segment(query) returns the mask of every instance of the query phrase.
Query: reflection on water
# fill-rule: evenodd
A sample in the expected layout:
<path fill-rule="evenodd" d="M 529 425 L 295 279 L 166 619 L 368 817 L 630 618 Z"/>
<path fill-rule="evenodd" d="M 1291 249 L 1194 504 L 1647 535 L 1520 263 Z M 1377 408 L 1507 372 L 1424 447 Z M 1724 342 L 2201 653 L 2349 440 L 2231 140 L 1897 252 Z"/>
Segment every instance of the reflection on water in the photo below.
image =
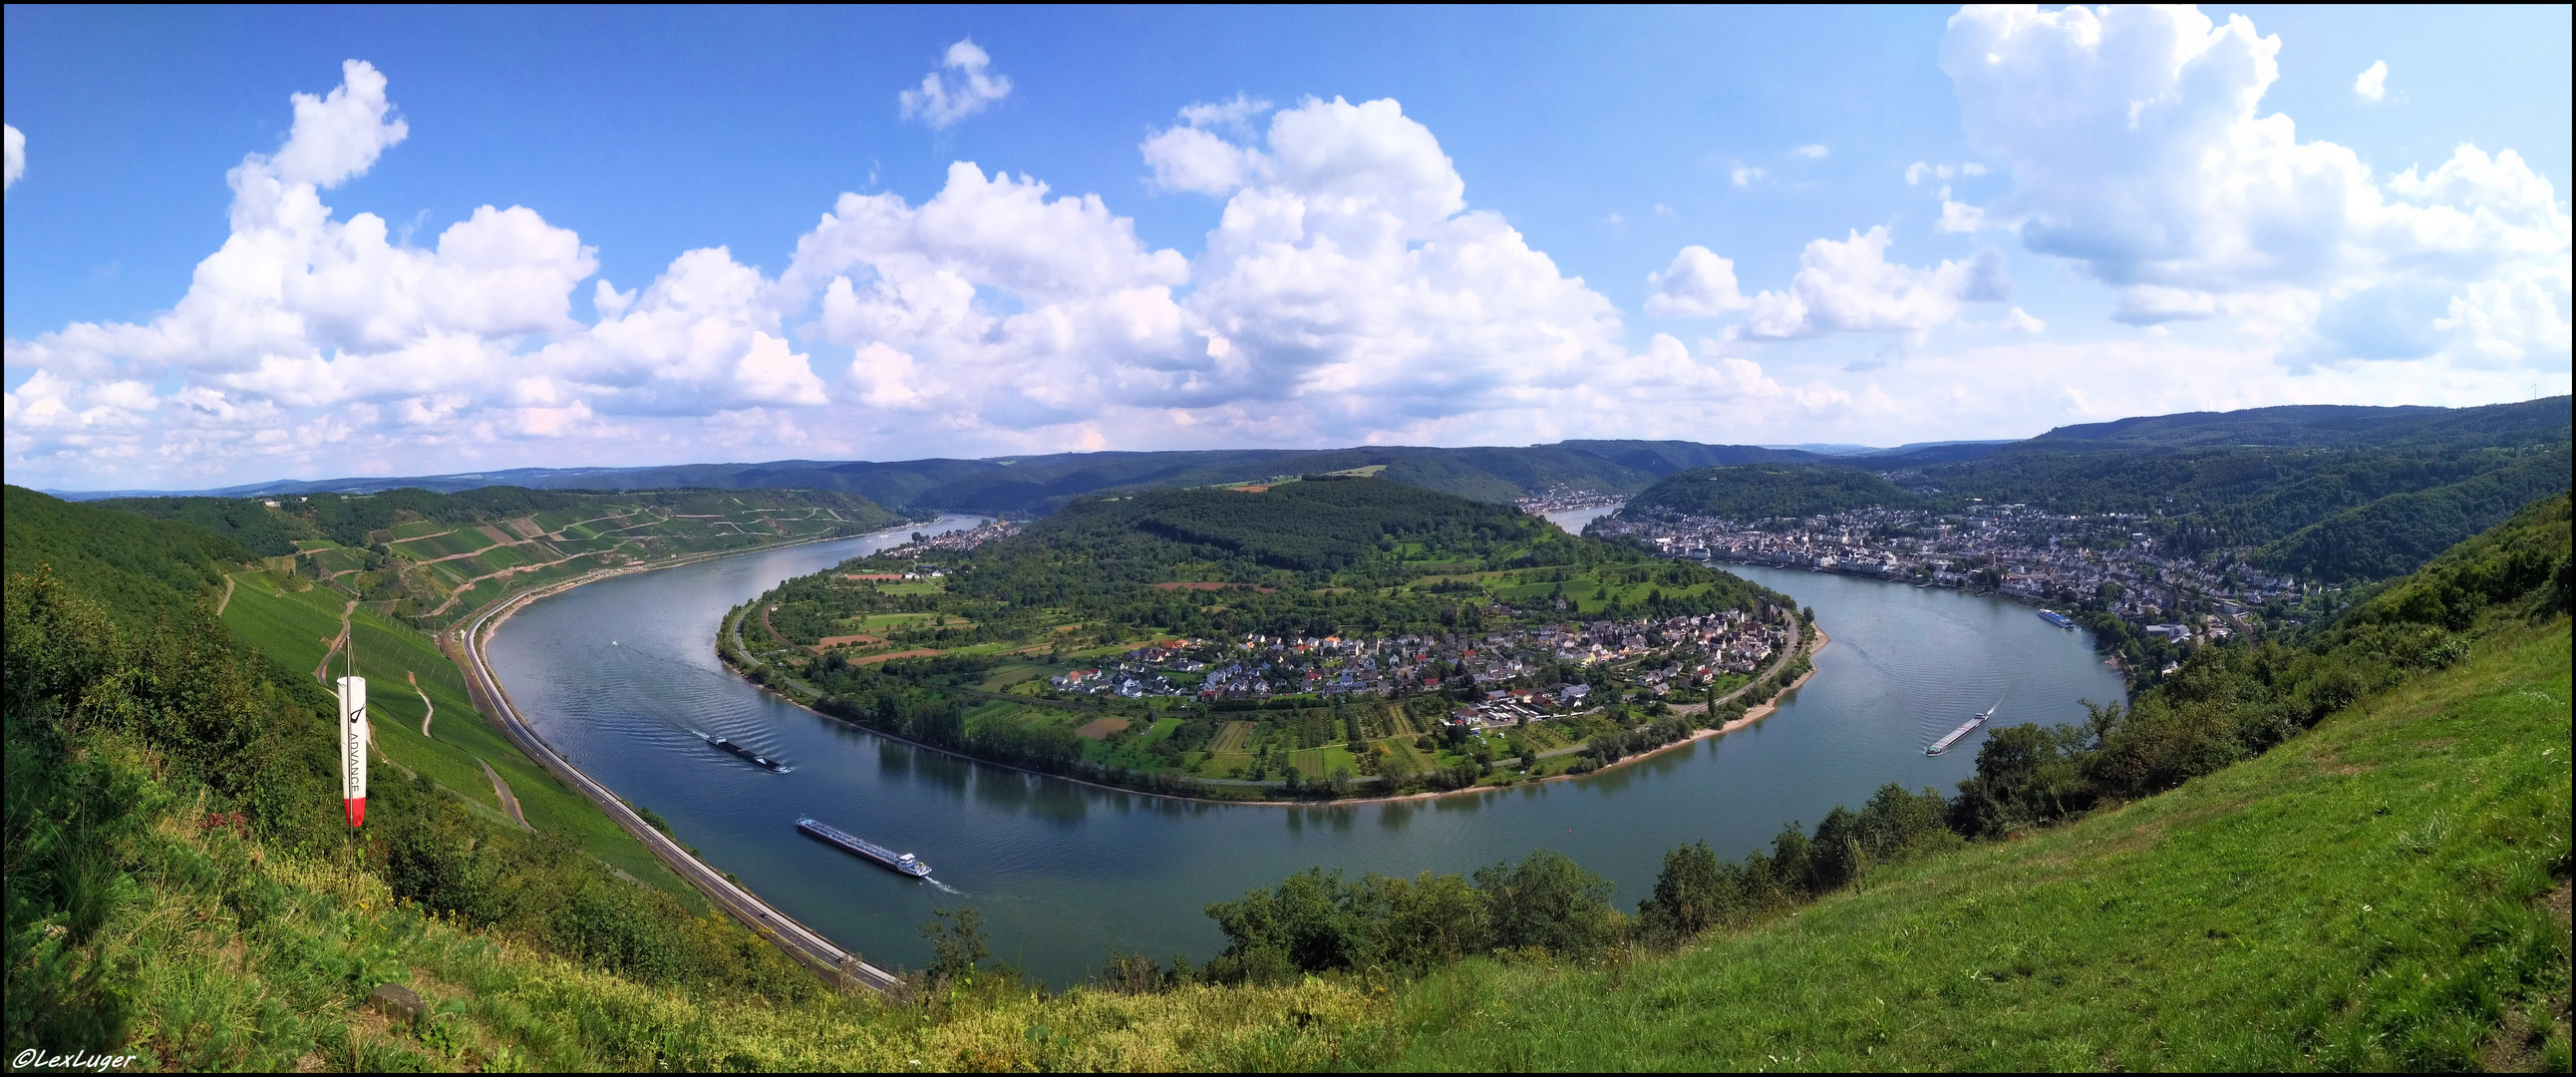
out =
<path fill-rule="evenodd" d="M 882 738 L 773 700 L 723 669 L 712 649 L 721 614 L 778 582 L 902 540 L 890 535 L 776 550 L 598 582 L 530 605 L 495 635 L 490 656 L 517 702 L 551 741 L 620 794 L 661 814 L 684 841 L 801 920 L 881 964 L 923 966 L 931 955 L 915 929 L 935 909 L 970 899 L 987 913 L 997 953 L 1058 984 L 1097 970 L 1108 950 L 1209 957 L 1222 941 L 1201 910 L 1309 866 L 1395 874 L 1461 871 L 1555 847 L 1614 881 L 1623 907 L 1648 894 L 1665 849 L 1701 839 L 1731 857 L 1764 845 L 1790 819 L 1812 823 L 1836 802 L 1856 805 L 1885 781 L 1947 789 L 1970 771 L 1982 731 L 1941 757 L 1924 757 L 1922 747 L 2009 690 L 1998 724 L 2080 720 L 2079 698 L 2118 699 L 2122 688 L 2081 637 L 2041 623 L 2027 607 L 1943 591 L 1804 572 L 1737 570 L 1814 608 L 1834 643 L 1817 658 L 1817 676 L 1755 726 L 1583 779 L 1464 796 L 1337 807 L 1215 806 L 1111 791 L 979 764 Z M 799 838 L 792 821 L 809 814 L 937 864 L 948 893 Z M 789 764 L 789 773 L 770 773 L 707 746 L 693 731 L 724 735 Z M 971 527 L 975 518 L 953 517 L 923 531 Z"/>
<path fill-rule="evenodd" d="M 1618 511 L 1619 506 L 1611 505 L 1543 513 L 1542 516 L 1570 534 L 1580 535 L 1585 527 L 1594 520 Z"/>

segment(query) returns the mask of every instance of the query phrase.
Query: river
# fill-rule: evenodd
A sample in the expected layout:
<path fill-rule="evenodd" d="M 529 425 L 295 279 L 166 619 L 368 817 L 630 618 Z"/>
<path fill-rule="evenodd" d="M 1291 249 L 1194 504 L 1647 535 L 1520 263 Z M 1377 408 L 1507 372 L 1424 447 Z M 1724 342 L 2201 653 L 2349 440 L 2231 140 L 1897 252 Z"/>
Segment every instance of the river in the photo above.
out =
<path fill-rule="evenodd" d="M 2082 637 L 2042 623 L 2027 606 L 1951 592 L 1811 572 L 1734 569 L 1812 606 L 1833 643 L 1816 659 L 1817 674 L 1763 723 L 1594 776 L 1481 794 L 1345 807 L 1221 806 L 1155 799 L 985 766 L 871 735 L 774 700 L 724 669 L 712 645 L 723 612 L 781 581 L 902 540 L 887 534 L 779 549 L 600 581 L 531 604 L 495 633 L 488 656 L 522 710 L 552 744 L 623 796 L 664 816 L 678 837 L 771 902 L 881 967 L 926 965 L 931 952 L 916 930 L 936 909 L 971 904 L 984 911 L 997 955 L 1058 986 L 1083 978 L 1113 949 L 1204 960 L 1223 944 L 1202 908 L 1310 866 L 1396 874 L 1463 871 L 1549 846 L 1614 881 L 1623 910 L 1650 892 L 1665 849 L 1703 839 L 1729 858 L 1763 846 L 1789 820 L 1812 823 L 1837 802 L 1856 806 L 1884 782 L 1948 789 L 1971 771 L 1981 732 L 1939 758 L 1922 755 L 1924 745 L 2002 697 L 1998 724 L 2080 721 L 2079 698 L 2119 699 L 2122 685 Z M 933 863 L 938 886 L 898 876 L 798 835 L 793 821 L 810 814 Z M 791 764 L 772 774 L 708 747 L 694 731 L 721 733 Z M 981 522 L 961 515 L 919 529 L 940 532 Z"/>

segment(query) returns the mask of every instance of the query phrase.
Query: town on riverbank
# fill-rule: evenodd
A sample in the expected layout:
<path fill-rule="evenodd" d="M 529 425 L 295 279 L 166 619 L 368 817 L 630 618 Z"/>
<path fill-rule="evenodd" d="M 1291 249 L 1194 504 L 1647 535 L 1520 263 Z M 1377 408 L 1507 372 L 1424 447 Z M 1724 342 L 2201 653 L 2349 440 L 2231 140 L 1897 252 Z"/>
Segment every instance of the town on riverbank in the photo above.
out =
<path fill-rule="evenodd" d="M 1320 477 L 1250 489 L 1174 491 L 1093 502 L 1028 527 L 996 524 L 913 543 L 784 584 L 727 618 L 727 658 L 771 688 L 824 713 L 973 757 L 1132 789 L 1222 799 L 1311 799 L 1453 791 L 1584 773 L 1741 718 L 1803 675 L 1816 634 L 1786 597 L 1720 572 L 1566 534 L 1525 513 L 1369 479 Z"/>
<path fill-rule="evenodd" d="M 1595 521 L 1585 533 L 1678 560 L 1811 570 L 1996 595 L 2059 613 L 2072 625 L 2091 630 L 2134 681 L 2171 671 L 2194 647 L 2298 625 L 2336 606 L 2341 587 L 2267 573 L 2228 551 L 2199 555 L 2162 547 L 2142 529 L 2146 517 L 2123 513 L 2055 514 L 2024 504 L 1971 504 L 1959 512 L 1877 507 L 1753 520 L 1666 513 L 1622 513 Z"/>

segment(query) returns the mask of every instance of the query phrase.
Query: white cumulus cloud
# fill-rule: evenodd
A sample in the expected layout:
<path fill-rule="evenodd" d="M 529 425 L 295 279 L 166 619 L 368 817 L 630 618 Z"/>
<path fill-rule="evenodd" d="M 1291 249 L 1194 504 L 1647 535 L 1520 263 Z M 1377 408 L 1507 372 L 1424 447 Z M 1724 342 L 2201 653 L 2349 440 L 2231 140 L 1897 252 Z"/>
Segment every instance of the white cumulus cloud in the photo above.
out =
<path fill-rule="evenodd" d="M 402 450 L 389 460 L 503 439 L 611 431 L 598 417 L 688 415 L 825 402 L 821 383 L 781 335 L 768 284 L 721 249 L 686 253 L 639 295 L 599 284 L 594 302 L 604 321 L 586 326 L 571 315 L 573 291 L 598 265 L 579 237 L 524 207 L 479 207 L 423 249 L 395 239 L 383 218 L 363 212 L 338 220 L 320 192 L 363 173 L 409 133 L 388 99 L 384 75 L 355 59 L 328 95 L 294 94 L 291 130 L 274 153 L 251 153 L 231 172 L 230 236 L 196 267 L 188 290 L 170 309 L 139 323 L 78 323 L 7 344 L 7 368 L 29 374 L 9 396 L 8 459 L 76 464 L 123 461 L 177 481 L 268 461 L 267 466 Z"/>
<path fill-rule="evenodd" d="M 990 55 L 969 39 L 961 39 L 947 49 L 940 68 L 925 75 L 919 88 L 903 90 L 899 96 L 903 118 L 921 120 L 935 130 L 945 128 L 981 112 L 1006 97 L 1013 87 L 1010 78 L 990 71 Z M 942 71 L 955 73 L 953 79 Z"/>
<path fill-rule="evenodd" d="M 2388 68 L 2385 61 L 2376 61 L 2357 76 L 2353 85 L 2353 92 L 2364 100 L 2375 103 L 2385 99 Z"/>
<path fill-rule="evenodd" d="M 1739 329 L 1743 338 L 1757 340 L 1795 339 L 1835 332 L 1920 332 L 1952 321 L 1966 302 L 2002 301 L 2011 294 L 2001 254 L 1988 248 L 1966 262 L 1944 261 L 1934 268 L 1921 269 L 1890 262 L 1885 256 L 1892 237 L 1883 225 L 1864 233 L 1856 230 L 1844 242 L 1818 238 L 1802 251 L 1800 269 L 1785 292 L 1764 291 L 1750 299 L 1750 311 Z"/>
<path fill-rule="evenodd" d="M 1741 295 L 1732 262 L 1697 244 L 1684 247 L 1665 270 L 1648 276 L 1650 291 L 1644 312 L 1653 317 L 1706 317 L 1746 308 L 1748 301 Z"/>
<path fill-rule="evenodd" d="M 1973 8 L 1954 15 L 1940 51 L 1973 145 L 2011 170 L 2013 193 L 1989 207 L 1944 208 L 1945 230 L 2009 223 L 2032 252 L 2058 256 L 2118 291 L 2116 319 L 2139 324 L 2226 315 L 2280 343 L 2292 365 L 2444 355 L 2564 369 L 2571 227 L 2551 185 L 2510 149 L 2494 154 L 2464 144 L 2434 169 L 2377 178 L 2352 150 L 2330 142 L 2299 140 L 2290 117 L 2257 108 L 2278 73 L 2279 37 L 2261 36 L 2243 15 L 2219 24 L 2193 8 L 2066 8 L 2054 10 Z M 2384 89 L 2384 68 L 2374 65 L 2355 90 Z M 2517 313 L 2489 318 L 2475 313 L 2499 302 Z"/>
<path fill-rule="evenodd" d="M 22 132 L 13 126 L 5 126 L 5 135 L 0 135 L 0 148 L 5 148 L 5 169 L 1 169 L 0 190 L 11 188 L 24 173 L 25 163 L 25 138 Z"/>
<path fill-rule="evenodd" d="M 1117 401 L 1160 397 L 1170 390 L 1169 368 L 1191 344 L 1172 290 L 1189 279 L 1188 261 L 1175 251 L 1149 249 L 1136 239 L 1131 221 L 1111 214 L 1098 196 L 1050 198 L 1047 186 L 1028 177 L 988 176 L 972 163 L 958 162 L 940 194 L 916 207 L 896 195 L 844 194 L 815 230 L 802 237 L 780 285 L 785 307 L 802 309 L 806 296 L 819 292 L 821 335 L 854 353 L 845 384 L 871 405 L 1017 428 L 1049 426 L 1084 418 Z M 1014 311 L 978 299 L 979 289 L 1001 296 Z"/>

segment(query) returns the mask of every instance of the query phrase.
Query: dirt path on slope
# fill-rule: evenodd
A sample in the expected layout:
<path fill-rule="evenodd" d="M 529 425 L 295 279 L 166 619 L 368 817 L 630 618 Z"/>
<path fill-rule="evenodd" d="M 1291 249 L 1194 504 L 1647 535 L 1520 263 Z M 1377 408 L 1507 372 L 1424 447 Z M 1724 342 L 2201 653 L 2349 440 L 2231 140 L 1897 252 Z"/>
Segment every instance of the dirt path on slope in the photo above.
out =
<path fill-rule="evenodd" d="M 327 673 L 327 668 L 331 659 L 351 638 L 351 617 L 359 600 L 352 599 L 344 607 L 341 617 L 340 633 L 335 639 L 324 641 L 329 645 L 314 671 L 314 678 L 327 689 L 334 686 Z"/>
<path fill-rule="evenodd" d="M 234 592 L 237 582 L 231 574 L 225 574 L 225 589 L 214 612 L 216 617 L 220 618 L 227 606 Z"/>
<path fill-rule="evenodd" d="M 478 757 L 478 762 L 491 781 L 496 795 L 507 815 L 524 830 L 533 831 L 533 827 L 527 822 L 518 801 L 504 780 L 490 764 Z"/>
<path fill-rule="evenodd" d="M 425 712 L 421 728 L 423 739 L 430 739 L 431 722 L 435 711 L 434 705 L 424 691 L 418 686 L 415 672 L 406 670 L 406 679 L 419 695 L 424 704 Z"/>

